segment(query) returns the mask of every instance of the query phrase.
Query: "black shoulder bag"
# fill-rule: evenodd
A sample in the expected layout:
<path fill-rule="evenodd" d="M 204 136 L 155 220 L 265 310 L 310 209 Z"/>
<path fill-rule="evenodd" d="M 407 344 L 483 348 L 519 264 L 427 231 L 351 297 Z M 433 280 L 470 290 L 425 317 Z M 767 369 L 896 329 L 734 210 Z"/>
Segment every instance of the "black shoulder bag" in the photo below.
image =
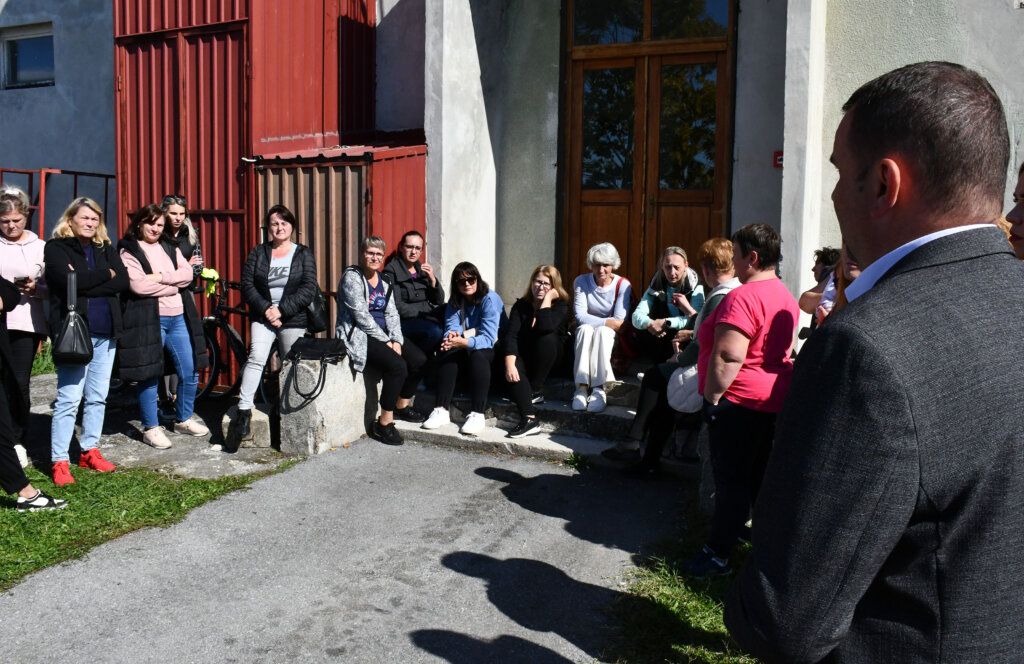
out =
<path fill-rule="evenodd" d="M 292 383 L 296 393 L 304 399 L 310 401 L 318 397 L 325 385 L 327 365 L 339 363 L 347 354 L 346 348 L 342 339 L 323 339 L 312 337 L 304 337 L 295 341 L 290 350 L 287 359 L 293 362 L 291 371 L 292 375 Z M 305 392 L 300 389 L 295 378 L 296 363 L 300 360 L 308 360 L 319 361 L 320 369 L 317 383 L 309 392 Z"/>
<path fill-rule="evenodd" d="M 317 333 L 322 332 L 328 329 L 329 323 L 326 301 L 318 285 L 314 291 L 313 298 L 307 308 L 307 330 L 312 333 Z"/>
<path fill-rule="evenodd" d="M 84 365 L 89 363 L 93 356 L 93 348 L 88 328 L 85 321 L 77 311 L 77 274 L 70 270 L 67 281 L 67 314 L 63 321 L 62 326 L 54 340 L 51 351 L 53 360 L 56 365 Z"/>

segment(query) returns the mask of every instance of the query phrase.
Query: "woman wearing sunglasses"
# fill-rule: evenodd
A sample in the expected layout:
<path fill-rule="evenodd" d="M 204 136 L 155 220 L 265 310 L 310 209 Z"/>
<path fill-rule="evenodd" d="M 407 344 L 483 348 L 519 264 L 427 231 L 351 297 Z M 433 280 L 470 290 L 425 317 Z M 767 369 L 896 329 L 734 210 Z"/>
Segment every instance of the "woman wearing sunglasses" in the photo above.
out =
<path fill-rule="evenodd" d="M 436 406 L 422 427 L 426 429 L 435 429 L 450 422 L 449 408 L 460 369 L 465 368 L 470 373 L 472 408 L 460 430 L 465 435 L 478 435 L 485 427 L 484 413 L 488 396 L 495 345 L 504 308 L 502 300 L 482 279 L 476 266 L 469 262 L 461 262 L 453 269 L 450 288 L 451 294 L 446 310 L 446 328 L 441 347 Z"/>

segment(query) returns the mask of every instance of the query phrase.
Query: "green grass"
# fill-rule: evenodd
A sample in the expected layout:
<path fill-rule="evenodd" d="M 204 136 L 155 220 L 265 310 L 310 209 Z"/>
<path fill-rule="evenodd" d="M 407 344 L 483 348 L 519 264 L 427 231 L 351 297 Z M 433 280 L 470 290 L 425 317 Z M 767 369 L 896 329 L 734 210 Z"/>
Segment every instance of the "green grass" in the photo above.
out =
<path fill-rule="evenodd" d="M 566 466 L 581 472 L 592 467 L 593 463 L 588 456 L 572 452 L 562 463 Z"/>
<path fill-rule="evenodd" d="M 15 507 L 16 496 L 0 497 L 0 592 L 10 588 L 26 575 L 57 563 L 80 557 L 97 545 L 143 527 L 169 525 L 179 521 L 192 509 L 224 494 L 244 487 L 259 478 L 291 466 L 295 462 L 287 462 L 272 470 L 243 476 L 230 476 L 212 480 L 179 478 L 144 469 L 123 470 L 103 474 L 81 469 L 75 469 L 76 484 L 54 488 L 48 478 L 35 469 L 27 468 L 26 472 L 33 485 L 68 501 L 66 509 L 49 512 L 18 513 Z"/>
<path fill-rule="evenodd" d="M 55 368 L 51 354 L 51 346 L 49 342 L 44 342 L 41 349 L 34 357 L 31 373 L 32 376 L 43 374 L 50 374 L 55 373 Z"/>
<path fill-rule="evenodd" d="M 619 633 L 609 654 L 616 662 L 634 664 L 662 663 L 753 664 L 759 661 L 744 653 L 729 636 L 722 620 L 722 607 L 735 575 L 704 580 L 687 579 L 678 573 L 677 563 L 693 556 L 700 548 L 708 532 L 710 518 L 699 510 L 695 493 L 683 507 L 676 535 L 657 544 L 655 556 L 644 561 L 635 571 L 629 585 L 629 595 L 612 608 L 612 615 Z M 730 562 L 736 570 L 750 553 L 750 545 L 739 547 Z"/>

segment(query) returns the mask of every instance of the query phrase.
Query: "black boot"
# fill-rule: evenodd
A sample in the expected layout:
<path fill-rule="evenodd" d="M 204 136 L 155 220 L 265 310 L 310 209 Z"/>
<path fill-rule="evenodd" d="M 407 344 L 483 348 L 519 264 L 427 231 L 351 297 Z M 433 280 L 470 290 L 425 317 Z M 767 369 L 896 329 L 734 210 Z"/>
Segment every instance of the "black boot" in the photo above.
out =
<path fill-rule="evenodd" d="M 238 409 L 235 424 L 235 431 L 239 441 L 249 440 L 252 438 L 251 427 L 251 409 Z"/>

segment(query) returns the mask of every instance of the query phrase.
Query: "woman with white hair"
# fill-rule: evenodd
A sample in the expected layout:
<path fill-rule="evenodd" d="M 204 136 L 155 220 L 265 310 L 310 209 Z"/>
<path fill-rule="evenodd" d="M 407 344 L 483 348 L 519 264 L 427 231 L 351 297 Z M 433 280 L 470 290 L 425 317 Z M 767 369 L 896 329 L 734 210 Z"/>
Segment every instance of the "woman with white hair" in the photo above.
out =
<path fill-rule="evenodd" d="M 574 379 L 577 387 L 572 402 L 572 408 L 579 411 L 602 412 L 607 406 L 606 384 L 616 379 L 610 361 L 617 333 L 628 314 L 631 286 L 628 280 L 613 273 L 622 264 L 617 249 L 610 243 L 605 242 L 593 246 L 588 250 L 586 262 L 592 272 L 578 276 L 574 282 L 574 313 L 578 326 L 575 333 Z"/>

